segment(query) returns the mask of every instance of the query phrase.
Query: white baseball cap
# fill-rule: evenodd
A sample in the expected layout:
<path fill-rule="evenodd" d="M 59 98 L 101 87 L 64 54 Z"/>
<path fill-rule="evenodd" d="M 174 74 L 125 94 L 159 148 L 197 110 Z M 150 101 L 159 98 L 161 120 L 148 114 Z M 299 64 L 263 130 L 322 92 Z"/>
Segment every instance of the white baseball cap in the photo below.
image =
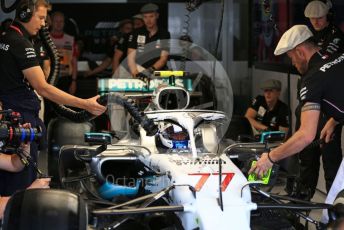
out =
<path fill-rule="evenodd" d="M 327 4 L 321 1 L 316 0 L 308 3 L 305 9 L 304 13 L 305 17 L 310 18 L 320 18 L 326 16 L 328 13 L 330 8 L 329 7 Z"/>
<path fill-rule="evenodd" d="M 285 53 L 294 48 L 305 41 L 309 38 L 313 36 L 313 35 L 309 28 L 305 25 L 295 25 L 285 32 L 282 36 L 274 52 L 275 56 L 280 55 Z"/>

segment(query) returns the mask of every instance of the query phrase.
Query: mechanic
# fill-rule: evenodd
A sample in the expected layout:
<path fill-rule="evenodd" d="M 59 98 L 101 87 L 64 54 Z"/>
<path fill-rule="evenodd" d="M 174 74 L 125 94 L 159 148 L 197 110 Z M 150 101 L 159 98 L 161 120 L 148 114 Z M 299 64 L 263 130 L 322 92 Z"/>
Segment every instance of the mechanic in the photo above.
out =
<path fill-rule="evenodd" d="M 287 142 L 267 153 L 263 153 L 255 166 L 250 169 L 249 173 L 255 172 L 259 177 L 263 176 L 274 163 L 284 158 L 295 154 L 303 149 L 313 141 L 315 137 L 320 113 L 322 111 L 327 115 L 331 117 L 326 124 L 321 132 L 320 138 L 322 138 L 328 143 L 335 128 L 335 126 L 344 121 L 344 103 L 343 99 L 344 95 L 342 88 L 344 81 L 342 74 L 344 70 L 344 54 L 333 55 L 331 58 L 324 56 L 319 52 L 322 49 L 316 45 L 312 38 L 313 35 L 306 25 L 295 25 L 283 34 L 275 50 L 275 55 L 280 55 L 286 53 L 291 60 L 293 64 L 302 76 L 302 80 L 300 94 L 302 104 L 301 119 L 301 126 Z"/>
<path fill-rule="evenodd" d="M 337 172 L 342 158 L 341 139 L 342 125 L 337 125 L 332 140 L 328 143 L 323 145 L 319 145 L 312 148 L 307 148 L 299 153 L 300 171 L 298 186 L 293 186 L 297 191 L 293 193 L 299 198 L 309 200 L 313 197 L 318 181 L 320 165 L 320 159 L 322 155 L 322 159 L 327 192 L 329 191 Z M 304 13 L 305 17 L 309 18 L 312 25 L 311 31 L 313 32 L 316 44 L 321 47 L 321 52 L 323 56 L 332 55 L 338 52 L 342 53 L 344 50 L 344 36 L 341 30 L 332 23 L 332 14 L 331 14 L 329 5 L 321 1 L 311 1 L 306 7 Z M 324 126 L 329 118 L 323 112 L 320 115 L 316 137 L 315 139 L 319 139 L 321 130 Z M 302 103 L 300 102 L 295 112 L 296 118 L 296 130 L 300 127 L 300 118 Z M 299 79 L 298 90 L 301 84 Z"/>
<path fill-rule="evenodd" d="M 337 52 L 344 52 L 344 35 L 342 31 L 338 27 L 332 23 L 333 19 L 333 12 L 331 12 L 331 2 L 329 1 L 325 3 L 319 0 L 315 0 L 308 3 L 305 9 L 304 13 L 305 17 L 309 18 L 310 22 L 312 26 L 311 30 L 313 33 L 316 44 L 321 47 L 324 55 L 329 55 L 333 54 Z"/>
<path fill-rule="evenodd" d="M 113 64 L 115 60 L 116 56 L 118 52 L 122 52 L 119 57 L 117 61 L 122 61 L 126 56 L 126 55 L 122 58 L 123 53 L 120 49 L 119 51 L 118 48 L 124 41 L 126 36 L 126 40 L 133 29 L 133 23 L 131 19 L 125 19 L 120 22 L 119 29 L 120 35 L 118 40 L 118 44 L 114 44 L 109 47 L 110 48 L 106 53 L 106 57 L 103 59 L 101 64 L 92 70 L 88 71 L 85 72 L 84 77 L 88 77 L 93 76 L 105 70 L 111 65 L 112 65 L 112 75 L 115 69 L 114 68 L 119 66 L 114 66 Z M 125 48 L 125 54 L 127 50 Z"/>
<path fill-rule="evenodd" d="M 247 110 L 245 116 L 249 121 L 253 129 L 257 134 L 263 131 L 271 130 L 272 131 L 284 131 L 287 135 L 289 128 L 289 116 L 290 112 L 289 108 L 286 104 L 279 100 L 279 98 L 281 91 L 281 81 L 273 79 L 268 79 L 262 83 L 260 88 L 264 91 L 264 96 L 258 95 L 253 101 L 251 106 Z"/>
<path fill-rule="evenodd" d="M 144 22 L 142 14 L 137 14 L 132 17 L 133 25 L 134 29 L 138 29 L 142 27 L 144 27 Z"/>
<path fill-rule="evenodd" d="M 19 2 L 16 12 L 15 20 L 8 31 L 0 36 L 0 100 L 2 101 L 4 109 L 11 109 L 20 113 L 25 123 L 30 123 L 32 127 L 40 127 L 44 130 L 44 123 L 39 119 L 38 114 L 40 107 L 38 98 L 34 91 L 35 90 L 42 96 L 56 103 L 68 105 L 84 109 L 95 115 L 100 115 L 105 111 L 105 107 L 97 103 L 98 96 L 88 99 L 81 99 L 68 94 L 47 83 L 43 71 L 39 65 L 39 61 L 30 38 L 36 35 L 42 26 L 44 26 L 47 13 L 50 6 L 45 0 L 37 0 L 33 3 L 32 0 L 23 0 Z M 18 173 L 11 173 L 0 170 L 0 195 L 5 196 L 11 195 L 16 191 L 27 187 L 36 179 L 36 172 L 31 166 Z M 31 157 L 37 163 L 37 143 L 33 142 L 30 146 Z"/>
<path fill-rule="evenodd" d="M 148 3 L 141 8 L 140 11 L 143 16 L 144 21 L 145 25 L 143 28 L 136 30 L 129 36 L 128 43 L 128 65 L 132 76 L 137 77 L 140 72 L 146 76 L 154 72 L 154 70 L 159 70 L 166 69 L 166 65 L 168 58 L 168 54 L 169 54 L 166 42 L 167 39 L 170 39 L 170 33 L 163 29 L 158 27 L 157 20 L 158 22 L 159 15 L 158 11 L 159 9 L 157 5 L 152 3 Z M 141 65 L 138 68 L 137 64 Z"/>

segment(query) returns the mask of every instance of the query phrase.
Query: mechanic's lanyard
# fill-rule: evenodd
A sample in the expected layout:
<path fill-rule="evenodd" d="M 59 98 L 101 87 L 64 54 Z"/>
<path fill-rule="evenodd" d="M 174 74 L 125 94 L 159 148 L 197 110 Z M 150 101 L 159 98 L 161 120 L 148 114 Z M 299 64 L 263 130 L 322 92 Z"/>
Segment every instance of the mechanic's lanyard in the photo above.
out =
<path fill-rule="evenodd" d="M 16 31 L 22 36 L 24 36 L 21 30 L 17 27 L 13 25 L 10 25 L 10 28 Z"/>

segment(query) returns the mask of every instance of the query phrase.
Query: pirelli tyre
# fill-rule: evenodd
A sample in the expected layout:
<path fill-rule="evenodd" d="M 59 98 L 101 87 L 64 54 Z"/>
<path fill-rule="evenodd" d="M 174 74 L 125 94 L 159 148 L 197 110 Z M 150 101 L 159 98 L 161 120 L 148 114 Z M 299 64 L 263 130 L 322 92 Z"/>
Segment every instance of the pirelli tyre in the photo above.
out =
<path fill-rule="evenodd" d="M 10 199 L 6 207 L 4 215 L 2 229 L 7 230 L 34 229 L 47 229 L 54 230 L 67 229 L 82 230 L 87 229 L 88 220 L 86 203 L 78 195 L 64 190 L 46 189 L 31 189 L 29 190 L 25 190 L 15 193 Z"/>

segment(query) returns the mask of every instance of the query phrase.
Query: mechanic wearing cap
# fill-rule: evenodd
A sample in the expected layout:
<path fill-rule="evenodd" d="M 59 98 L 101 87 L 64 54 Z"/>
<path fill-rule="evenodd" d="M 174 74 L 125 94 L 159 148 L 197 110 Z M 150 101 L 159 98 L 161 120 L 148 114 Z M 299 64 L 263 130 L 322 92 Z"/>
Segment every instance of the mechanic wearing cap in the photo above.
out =
<path fill-rule="evenodd" d="M 144 25 L 143 15 L 141 14 L 137 14 L 132 17 L 133 25 L 134 29 L 138 29 L 143 27 L 145 24 Z"/>
<path fill-rule="evenodd" d="M 330 189 L 339 167 L 342 156 L 341 145 L 341 138 L 342 126 L 338 125 L 330 142 L 320 146 L 320 145 L 305 149 L 299 153 L 300 171 L 300 178 L 297 190 L 290 192 L 295 193 L 298 198 L 309 200 L 313 197 L 318 181 L 320 165 L 320 157 L 322 157 L 326 187 L 327 192 Z M 308 18 L 309 18 L 313 28 L 312 29 L 314 42 L 321 47 L 320 54 L 325 58 L 335 53 L 344 51 L 344 37 L 342 31 L 331 22 L 329 10 L 330 10 L 330 6 L 321 1 L 312 1 L 306 6 L 304 14 Z M 320 113 L 316 139 L 319 139 L 321 130 L 324 126 L 329 118 L 324 113 Z M 302 103 L 299 97 L 298 98 L 300 102 L 295 112 L 296 118 L 296 126 L 295 130 L 299 129 Z M 301 80 L 299 78 L 298 87 L 298 91 L 300 90 Z"/>
<path fill-rule="evenodd" d="M 133 20 L 131 20 L 131 24 L 133 28 L 129 31 L 130 30 L 125 30 L 120 37 L 113 56 L 112 64 L 112 68 L 113 72 L 112 73 L 115 78 L 118 78 L 121 73 L 122 78 L 127 76 L 123 73 L 128 73 L 129 69 L 125 60 L 127 56 L 128 47 L 128 43 L 129 37 L 133 29 L 137 29 L 142 27 L 135 28 L 135 25 Z M 136 26 L 140 26 L 137 23 Z"/>
<path fill-rule="evenodd" d="M 250 173 L 253 172 L 261 176 L 276 162 L 282 159 L 297 153 L 303 149 L 314 140 L 316 134 L 319 117 L 321 111 L 331 117 L 321 132 L 321 137 L 328 143 L 336 125 L 344 122 L 344 94 L 342 87 L 344 83 L 344 79 L 342 75 L 344 71 L 344 54 L 334 55 L 330 58 L 323 59 L 323 56 L 318 52 L 321 48 L 316 45 L 312 39 L 313 33 L 304 25 L 295 25 L 283 34 L 275 50 L 275 55 L 279 55 L 287 53 L 293 64 L 302 75 L 301 89 L 299 93 L 302 103 L 301 122 L 301 126 L 287 142 L 267 153 L 263 153 L 255 166 L 250 169 Z"/>
<path fill-rule="evenodd" d="M 157 22 L 159 17 L 158 8 L 157 4 L 149 3 L 142 7 L 140 11 L 143 16 L 143 18 L 145 25 L 143 28 L 136 30 L 129 36 L 128 45 L 128 63 L 130 71 L 133 77 L 138 77 L 140 72 L 145 73 L 144 75 L 150 74 L 157 70 L 165 69 L 168 58 L 168 47 L 166 41 L 170 39 L 170 33 L 162 28 L 158 28 Z M 141 65 L 143 68 L 138 68 L 137 64 Z"/>
<path fill-rule="evenodd" d="M 288 133 L 289 123 L 289 109 L 286 104 L 279 100 L 281 89 L 281 82 L 278 80 L 270 79 L 263 82 L 260 87 L 264 92 L 264 96 L 258 95 L 253 101 L 251 106 L 247 110 L 245 116 L 249 121 L 251 125 L 255 130 L 259 132 L 269 130 L 275 131 L 280 130 Z"/>
<path fill-rule="evenodd" d="M 314 39 L 317 45 L 322 48 L 323 55 L 330 55 L 337 52 L 344 52 L 344 35 L 342 31 L 338 27 L 333 24 L 331 19 L 332 15 L 330 11 L 331 6 L 331 2 L 327 0 L 327 3 L 317 0 L 308 3 L 305 9 L 304 13 L 305 17 L 309 18 L 313 28 L 311 29 L 314 35 Z"/>

